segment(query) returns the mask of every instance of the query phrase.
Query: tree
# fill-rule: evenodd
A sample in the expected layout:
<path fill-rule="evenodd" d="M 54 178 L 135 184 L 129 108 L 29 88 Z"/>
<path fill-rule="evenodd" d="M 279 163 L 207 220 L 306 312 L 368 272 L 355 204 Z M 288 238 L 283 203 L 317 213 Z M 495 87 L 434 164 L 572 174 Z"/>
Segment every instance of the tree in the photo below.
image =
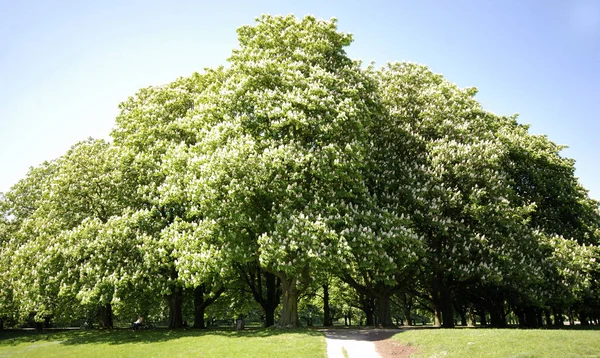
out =
<path fill-rule="evenodd" d="M 538 267 L 523 262 L 536 262 L 536 240 L 526 222 L 536 206 L 530 202 L 516 200 L 519 194 L 514 189 L 504 160 L 510 155 L 509 145 L 497 138 L 514 126 L 514 118 L 500 117 L 484 111 L 474 99 L 476 89 L 461 89 L 420 65 L 401 63 L 385 66 L 378 74 L 383 102 L 394 122 L 402 131 L 395 130 L 406 138 L 405 149 L 397 151 L 404 157 L 392 159 L 396 166 L 403 165 L 409 180 L 400 181 L 396 176 L 381 181 L 390 185 L 387 191 L 405 197 L 414 229 L 424 239 L 425 255 L 422 260 L 424 271 L 420 279 L 428 281 L 436 318 L 443 314 L 445 327 L 452 327 L 454 323 L 453 304 L 454 291 L 464 285 L 481 281 L 492 283 L 500 282 L 506 274 L 536 280 L 541 277 Z"/>
<path fill-rule="evenodd" d="M 33 169 L 0 200 L 0 263 L 11 269 L 0 274 L 0 317 L 35 315 L 38 321 L 56 317 L 75 317 L 99 306 L 104 326 L 111 327 L 111 313 L 150 312 L 162 298 L 169 306 L 169 328 L 183 326 L 183 300 L 194 298 L 195 327 L 204 327 L 205 310 L 222 295 L 228 313 L 263 310 L 267 327 L 275 322 L 275 310 L 281 302 L 280 328 L 299 326 L 298 305 L 301 298 L 310 325 L 322 302 L 315 299 L 322 291 L 324 321 L 328 323 L 341 312 L 349 324 L 353 307 L 363 310 L 367 324 L 393 325 L 391 299 L 398 296 L 407 321 L 414 306 L 432 311 L 436 323 L 452 328 L 456 310 L 465 322 L 467 312 L 489 313 L 492 325 L 503 326 L 511 309 L 523 325 L 536 326 L 553 311 L 557 322 L 566 310 L 584 323 L 600 314 L 598 295 L 600 224 L 600 211 L 574 177 L 574 161 L 559 156 L 561 148 L 542 136 L 532 135 L 513 118 L 487 113 L 475 99 L 476 88 L 461 89 L 422 65 L 395 62 L 378 69 L 353 61 L 344 53 L 353 36 L 337 31 L 336 20 L 262 16 L 255 25 L 239 28 L 239 48 L 234 50 L 227 66 L 196 73 L 163 86 L 144 88 L 121 104 L 111 143 L 90 139 L 75 145 L 62 157 Z"/>
<path fill-rule="evenodd" d="M 173 202 L 183 198 L 189 200 L 189 207 L 202 207 L 202 222 L 216 223 L 210 235 L 219 237 L 221 251 L 226 259 L 223 263 L 259 260 L 263 269 L 281 279 L 283 308 L 279 326 L 298 326 L 297 303 L 300 293 L 307 288 L 311 277 L 343 261 L 348 245 L 341 232 L 354 214 L 351 206 L 353 201 L 367 200 L 368 193 L 361 179 L 366 155 L 365 128 L 369 126 L 372 86 L 357 64 L 346 57 L 343 48 L 351 42 L 351 36 L 336 32 L 335 22 L 318 21 L 312 17 L 303 18 L 262 16 L 255 27 L 246 26 L 238 30 L 241 48 L 233 52 L 222 88 L 217 92 L 204 92 L 197 100 L 205 105 L 196 107 L 182 124 L 198 130 L 198 144 L 174 146 L 168 154 L 170 175 L 162 189 L 164 199 Z"/>
<path fill-rule="evenodd" d="M 144 240 L 155 249 L 158 254 L 146 256 L 146 267 L 162 267 L 158 276 L 162 282 L 160 291 L 167 301 L 170 309 L 169 320 L 169 328 L 179 328 L 183 325 L 182 313 L 183 293 L 185 288 L 190 286 L 197 287 L 203 284 L 201 279 L 197 274 L 191 275 L 187 265 L 192 257 L 203 257 L 202 249 L 192 240 L 185 240 L 186 235 L 194 233 L 193 221 L 198 215 L 181 200 L 174 201 L 162 200 L 159 194 L 159 189 L 165 180 L 166 174 L 163 164 L 165 160 L 167 149 L 175 143 L 196 143 L 196 129 L 182 130 L 186 127 L 179 122 L 186 121 L 186 114 L 196 105 L 204 105 L 194 99 L 198 93 L 211 90 L 218 81 L 220 70 L 210 71 L 203 75 L 195 74 L 187 78 L 181 78 L 165 86 L 144 88 L 120 105 L 121 112 L 117 118 L 116 126 L 112 133 L 115 145 L 120 150 L 129 166 L 125 180 L 136 189 L 135 204 L 131 206 L 134 215 L 138 210 L 142 218 L 150 214 L 158 225 L 144 226 L 148 231 L 143 232 Z M 177 231 L 180 227 L 183 234 L 177 237 Z"/>
<path fill-rule="evenodd" d="M 101 252 L 114 262 L 121 262 L 127 259 L 127 252 L 114 252 L 108 247 L 97 246 L 102 241 L 94 235 L 85 239 L 78 234 L 89 232 L 90 225 L 101 231 L 101 226 L 107 224 L 116 216 L 121 214 L 125 208 L 132 204 L 132 193 L 136 190 L 127 186 L 122 177 L 124 172 L 117 152 L 106 141 L 90 139 L 75 145 L 63 156 L 54 161 L 52 175 L 34 185 L 44 184 L 39 189 L 36 208 L 20 226 L 20 233 L 28 238 L 20 247 L 16 256 L 19 263 L 14 268 L 26 285 L 21 289 L 31 293 L 36 291 L 39 298 L 30 301 L 32 306 L 45 307 L 43 301 L 48 300 L 53 308 L 45 308 L 46 314 L 51 315 L 63 311 L 76 316 L 77 306 L 72 303 L 82 295 L 82 291 L 88 284 L 97 285 L 104 281 L 104 277 L 98 278 L 100 267 L 102 276 L 113 270 L 104 270 L 106 265 L 88 267 L 85 272 L 83 268 L 94 255 L 87 250 L 92 247 Z M 100 305 L 101 326 L 112 327 L 112 309 L 113 293 L 106 290 L 94 300 L 88 298 L 85 302 Z M 91 282 L 84 279 L 96 276 Z M 78 240 L 73 240 L 73 236 L 77 236 Z M 95 274 L 91 275 L 92 268 Z"/>
<path fill-rule="evenodd" d="M 44 204 L 44 193 L 49 182 L 55 174 L 57 167 L 56 162 L 45 162 L 37 167 L 32 167 L 24 178 L 17 183 L 5 194 L 3 202 L 3 224 L 2 257 L 3 263 L 10 269 L 2 273 L 3 291 L 8 299 L 3 306 L 12 302 L 15 306 L 13 314 L 17 320 L 23 320 L 34 314 L 36 321 L 42 321 L 53 314 L 57 304 L 56 300 L 51 300 L 52 293 L 46 291 L 49 275 L 44 275 L 47 270 L 42 266 L 36 270 L 36 265 L 52 258 L 47 251 L 48 245 L 46 233 L 51 229 L 37 223 L 36 213 Z M 42 279 L 38 279 L 38 274 Z"/>

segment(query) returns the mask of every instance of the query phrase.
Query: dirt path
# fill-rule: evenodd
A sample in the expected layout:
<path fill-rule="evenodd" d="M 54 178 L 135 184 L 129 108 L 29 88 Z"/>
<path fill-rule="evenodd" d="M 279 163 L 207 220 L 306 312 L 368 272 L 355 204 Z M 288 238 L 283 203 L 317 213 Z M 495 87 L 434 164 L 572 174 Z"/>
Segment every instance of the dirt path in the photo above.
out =
<path fill-rule="evenodd" d="M 388 339 L 397 333 L 402 331 L 399 329 L 328 329 L 323 331 L 326 337 L 328 358 L 344 358 L 344 350 L 349 358 L 370 358 L 409 357 L 414 352 L 414 348 L 402 346 Z"/>

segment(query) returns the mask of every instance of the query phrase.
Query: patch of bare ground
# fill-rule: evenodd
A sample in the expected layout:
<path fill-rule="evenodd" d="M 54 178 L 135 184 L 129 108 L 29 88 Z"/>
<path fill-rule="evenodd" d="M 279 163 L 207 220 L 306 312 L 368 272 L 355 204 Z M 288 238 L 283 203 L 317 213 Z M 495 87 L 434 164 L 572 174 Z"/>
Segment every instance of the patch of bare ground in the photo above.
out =
<path fill-rule="evenodd" d="M 391 339 L 384 339 L 386 340 L 375 341 L 375 348 L 378 354 L 383 358 L 406 358 L 410 357 L 417 352 L 417 348 L 413 346 L 404 345 Z"/>

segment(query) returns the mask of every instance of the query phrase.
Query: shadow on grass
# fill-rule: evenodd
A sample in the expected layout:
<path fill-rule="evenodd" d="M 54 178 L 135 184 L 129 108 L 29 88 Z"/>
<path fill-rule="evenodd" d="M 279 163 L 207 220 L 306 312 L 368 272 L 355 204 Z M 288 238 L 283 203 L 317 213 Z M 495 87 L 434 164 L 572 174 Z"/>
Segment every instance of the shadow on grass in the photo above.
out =
<path fill-rule="evenodd" d="M 427 325 L 429 326 L 402 326 L 398 328 L 353 327 L 320 328 L 317 330 L 324 333 L 327 338 L 343 340 L 349 340 L 370 341 L 374 342 L 387 340 L 397 334 L 413 330 L 438 330 L 442 331 L 465 330 L 532 330 L 555 331 L 600 331 L 600 326 L 579 326 L 546 327 L 532 328 L 525 328 L 516 326 L 501 328 L 486 327 L 478 326 L 474 327 L 458 326 L 450 329 Z"/>
<path fill-rule="evenodd" d="M 40 342 L 44 341 L 55 342 L 65 345 L 104 344 L 126 344 L 141 343 L 145 344 L 169 341 L 187 337 L 217 336 L 234 338 L 243 337 L 268 337 L 286 334 L 296 334 L 314 336 L 324 335 L 316 330 L 304 329 L 253 328 L 240 331 L 229 329 L 184 329 L 172 330 L 160 329 L 133 331 L 129 329 L 99 330 L 86 330 L 44 331 L 40 332 L 20 330 L 12 330 L 0 331 L 0 345 L 15 345 L 30 342 Z"/>
<path fill-rule="evenodd" d="M 352 327 L 341 328 L 311 328 L 289 329 L 263 328 L 248 328 L 242 331 L 237 331 L 229 328 L 211 329 L 186 329 L 172 330 L 161 328 L 151 330 L 135 331 L 128 329 L 100 330 L 54 330 L 50 331 L 16 330 L 0 330 L 0 346 L 46 341 L 66 345 L 103 344 L 119 345 L 140 343 L 145 344 L 163 342 L 189 337 L 216 336 L 233 338 L 244 337 L 250 337 L 262 338 L 288 334 L 293 334 L 313 336 L 320 336 L 324 334 L 331 338 L 349 340 L 383 341 L 395 335 L 412 329 L 425 330 L 446 330 L 442 328 L 430 326 L 417 327 L 403 327 L 399 329 L 383 329 Z M 600 331 L 600 326 L 565 326 L 563 327 L 542 327 L 538 330 L 580 331 L 585 330 Z M 483 327 L 455 327 L 459 330 L 468 329 L 485 330 L 491 328 Z M 524 328 L 509 327 L 504 330 L 515 330 Z"/>
<path fill-rule="evenodd" d="M 369 341 L 374 342 L 386 340 L 399 333 L 405 331 L 401 329 L 377 329 L 363 330 L 365 329 L 357 330 L 337 330 L 333 329 L 324 331 L 326 337 L 330 339 L 342 340 L 346 340 Z"/>

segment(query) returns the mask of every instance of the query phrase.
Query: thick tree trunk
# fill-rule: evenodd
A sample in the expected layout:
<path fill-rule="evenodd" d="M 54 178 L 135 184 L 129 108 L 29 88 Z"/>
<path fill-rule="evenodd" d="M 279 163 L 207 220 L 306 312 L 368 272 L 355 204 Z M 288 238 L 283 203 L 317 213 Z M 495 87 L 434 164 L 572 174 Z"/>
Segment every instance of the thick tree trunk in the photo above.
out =
<path fill-rule="evenodd" d="M 275 311 L 280 302 L 281 292 L 279 289 L 278 280 L 276 276 L 270 273 L 264 273 L 265 278 L 267 291 L 266 292 L 266 301 L 263 307 L 265 314 L 265 327 L 269 327 L 275 325 L 274 315 L 275 317 Z"/>
<path fill-rule="evenodd" d="M 194 313 L 195 317 L 194 322 L 194 328 L 205 328 L 204 316 L 206 308 L 217 300 L 224 291 L 224 287 L 219 288 L 212 297 L 205 298 L 205 294 L 210 292 L 206 292 L 206 286 L 203 284 L 198 286 L 194 290 Z"/>
<path fill-rule="evenodd" d="M 323 309 L 324 311 L 323 326 L 331 326 L 331 321 L 329 305 L 329 299 L 328 284 L 324 284 L 326 285 L 323 285 Z"/>
<path fill-rule="evenodd" d="M 374 301 L 369 297 L 364 297 L 361 299 L 361 303 L 362 309 L 365 314 L 366 320 L 365 325 L 368 326 L 373 326 L 375 325 L 374 318 L 375 308 Z"/>
<path fill-rule="evenodd" d="M 496 299 L 490 307 L 490 323 L 492 327 L 500 328 L 504 328 L 507 326 L 506 321 L 504 309 L 504 303 L 503 299 Z"/>
<path fill-rule="evenodd" d="M 443 323 L 442 328 L 454 328 L 455 324 L 454 319 L 453 296 L 452 292 L 450 288 L 444 285 L 441 291 L 441 303 Z"/>
<path fill-rule="evenodd" d="M 106 329 L 112 329 L 113 327 L 113 320 L 112 307 L 110 303 L 108 303 L 104 305 L 99 307 L 99 324 L 101 328 Z"/>
<path fill-rule="evenodd" d="M 584 326 L 588 326 L 589 324 L 588 320 L 587 319 L 587 314 L 583 312 L 580 312 L 579 315 L 579 320 L 581 325 Z"/>
<path fill-rule="evenodd" d="M 44 323 L 42 322 L 36 321 L 35 324 L 35 330 L 39 332 L 43 331 L 44 325 Z"/>
<path fill-rule="evenodd" d="M 479 314 L 480 318 L 480 322 L 481 326 L 487 326 L 487 324 L 486 311 L 482 309 Z"/>
<path fill-rule="evenodd" d="M 434 325 L 437 327 L 443 326 L 444 328 L 453 327 L 453 316 L 452 319 L 452 324 L 445 318 L 453 314 L 451 293 L 444 282 L 443 275 L 440 273 L 433 278 L 432 285 L 432 297 L 434 312 Z"/>
<path fill-rule="evenodd" d="M 168 327 L 171 329 L 175 329 L 182 328 L 183 325 L 182 312 L 183 295 L 181 289 L 182 288 L 177 287 L 172 294 L 167 297 L 169 308 L 169 316 Z"/>
<path fill-rule="evenodd" d="M 490 325 L 493 327 L 498 328 L 502 328 L 506 327 L 506 322 L 503 311 L 498 311 L 495 306 L 495 309 L 491 310 L 490 313 Z"/>
<path fill-rule="evenodd" d="M 390 302 L 390 293 L 385 292 L 378 294 L 376 303 L 377 321 L 378 325 L 384 327 L 392 327 L 394 326 L 391 315 Z"/>
<path fill-rule="evenodd" d="M 200 307 L 195 307 L 195 312 L 194 323 L 193 328 L 197 328 L 202 329 L 206 328 L 204 314 L 205 316 L 205 306 L 198 306 Z"/>
<path fill-rule="evenodd" d="M 268 305 L 264 307 L 263 308 L 265 312 L 265 327 L 270 327 L 274 325 L 275 323 L 275 318 L 274 320 L 275 315 L 275 311 L 276 307 L 272 307 Z"/>
<path fill-rule="evenodd" d="M 529 328 L 534 328 L 538 327 L 538 316 L 535 307 L 529 306 L 524 309 L 524 325 Z"/>
<path fill-rule="evenodd" d="M 289 278 L 281 278 L 282 291 L 282 309 L 280 318 L 277 326 L 280 328 L 295 328 L 301 326 L 298 317 L 298 301 L 299 293 L 297 289 L 296 278 Z"/>

